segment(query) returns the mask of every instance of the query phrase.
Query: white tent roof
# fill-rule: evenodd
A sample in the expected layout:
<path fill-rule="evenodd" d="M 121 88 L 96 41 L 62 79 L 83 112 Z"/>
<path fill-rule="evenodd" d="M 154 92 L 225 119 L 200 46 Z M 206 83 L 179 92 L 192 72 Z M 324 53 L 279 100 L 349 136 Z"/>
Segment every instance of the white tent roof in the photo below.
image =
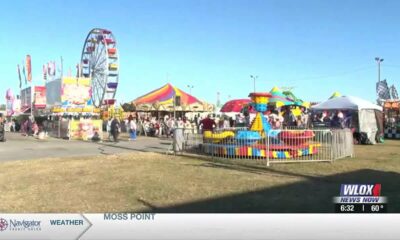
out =
<path fill-rule="evenodd" d="M 372 109 L 382 111 L 382 107 L 381 107 L 377 105 L 360 98 L 352 96 L 343 96 L 339 97 L 333 98 L 319 104 L 315 105 L 311 107 L 313 110 L 331 110 L 335 109 L 352 110 Z"/>

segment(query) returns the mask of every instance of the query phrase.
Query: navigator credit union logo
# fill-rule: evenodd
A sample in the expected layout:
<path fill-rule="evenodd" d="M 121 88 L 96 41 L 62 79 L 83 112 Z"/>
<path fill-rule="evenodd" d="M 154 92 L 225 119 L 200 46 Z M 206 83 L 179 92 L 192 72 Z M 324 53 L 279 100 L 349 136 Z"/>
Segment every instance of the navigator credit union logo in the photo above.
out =
<path fill-rule="evenodd" d="M 3 218 L 0 218 L 0 232 L 2 232 L 6 230 L 11 231 L 41 231 L 41 221 L 29 220 L 24 220 L 26 219 L 21 220 L 15 219 L 9 219 L 7 220 Z"/>
<path fill-rule="evenodd" d="M 5 219 L 1 218 L 0 219 L 0 231 L 5 231 L 7 229 L 8 225 L 8 223 Z"/>

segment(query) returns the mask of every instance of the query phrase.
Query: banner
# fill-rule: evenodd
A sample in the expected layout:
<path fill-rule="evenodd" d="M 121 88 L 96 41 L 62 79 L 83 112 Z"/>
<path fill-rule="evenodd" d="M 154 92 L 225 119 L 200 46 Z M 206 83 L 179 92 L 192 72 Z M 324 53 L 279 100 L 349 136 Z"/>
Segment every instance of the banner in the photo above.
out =
<path fill-rule="evenodd" d="M 22 86 L 22 81 L 21 76 L 20 67 L 18 63 L 17 65 L 17 70 L 19 81 L 19 86 L 20 90 Z"/>
<path fill-rule="evenodd" d="M 70 240 L 74 239 L 99 240 L 117 239 L 122 240 L 140 239 L 144 240 L 157 239 L 163 240 L 172 239 L 180 240 L 203 239 L 216 239 L 220 240 L 233 239 L 307 239 L 311 240 L 330 239 L 361 239 L 365 240 L 378 239 L 385 240 L 394 239 L 400 235 L 400 229 L 398 225 L 400 214 L 255 214 L 178 214 L 174 213 L 166 214 L 131 212 L 127 213 L 121 212 L 111 213 L 79 214 L 46 213 L 28 214 L 20 214 L 0 213 L 1 224 L 0 239 L 28 240 L 35 239 L 47 239 Z M 81 197 L 77 192 L 73 197 Z"/>
<path fill-rule="evenodd" d="M 44 86 L 35 86 L 34 91 L 34 107 L 37 109 L 42 109 L 46 108 L 46 87 Z"/>
<path fill-rule="evenodd" d="M 97 138 L 97 140 L 103 139 L 102 138 L 102 126 L 103 122 L 102 120 L 82 119 L 80 120 L 71 120 L 70 123 L 70 139 L 79 140 L 95 140 L 92 138 Z"/>
<path fill-rule="evenodd" d="M 18 98 L 14 98 L 13 105 L 12 103 L 13 110 L 13 114 L 15 115 L 19 115 L 21 112 L 21 100 Z"/>
<path fill-rule="evenodd" d="M 14 96 L 11 89 L 8 89 L 6 92 L 6 112 L 7 116 L 12 116 L 14 112 L 13 113 L 13 108 Z"/>
<path fill-rule="evenodd" d="M 31 57 L 32 56 L 28 55 L 26 57 L 26 65 L 27 77 L 27 81 L 31 82 L 32 80 L 32 74 L 31 61 Z"/>
<path fill-rule="evenodd" d="M 83 107 L 88 105 L 92 105 L 91 102 L 91 80 L 92 79 L 88 78 L 63 77 L 61 85 L 61 101 L 63 106 L 79 105 Z"/>
<path fill-rule="evenodd" d="M 27 88 L 21 90 L 21 108 L 22 112 L 26 111 L 27 109 L 31 107 L 31 99 L 32 101 L 31 94 L 31 87 L 27 87 Z"/>

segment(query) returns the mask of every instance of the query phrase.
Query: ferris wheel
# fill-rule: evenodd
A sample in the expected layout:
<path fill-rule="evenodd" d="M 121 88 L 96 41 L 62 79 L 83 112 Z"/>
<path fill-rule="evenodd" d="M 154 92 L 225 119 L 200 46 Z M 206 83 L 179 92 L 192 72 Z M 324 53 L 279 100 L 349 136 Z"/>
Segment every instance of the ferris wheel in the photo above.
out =
<path fill-rule="evenodd" d="M 115 96 L 118 85 L 119 73 L 119 55 L 116 46 L 116 40 L 111 31 L 104 29 L 96 28 L 91 30 L 87 36 L 82 50 L 80 72 L 80 76 L 88 77 L 91 78 L 91 83 L 92 91 L 91 98 L 95 107 L 100 107 L 106 105 L 113 105 L 115 101 Z"/>

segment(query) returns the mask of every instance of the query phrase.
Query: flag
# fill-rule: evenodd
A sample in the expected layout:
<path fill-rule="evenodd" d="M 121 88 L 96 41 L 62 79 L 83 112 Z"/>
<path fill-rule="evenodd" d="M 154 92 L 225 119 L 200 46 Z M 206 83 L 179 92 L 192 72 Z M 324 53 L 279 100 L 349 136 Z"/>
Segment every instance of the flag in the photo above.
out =
<path fill-rule="evenodd" d="M 19 86 L 20 90 L 22 86 L 22 81 L 21 76 L 20 67 L 18 63 L 17 65 L 17 70 L 19 81 Z"/>
<path fill-rule="evenodd" d="M 52 76 L 55 76 L 56 74 L 56 62 L 54 61 L 52 61 Z"/>
<path fill-rule="evenodd" d="M 44 64 L 43 67 L 43 77 L 45 83 L 47 79 L 47 77 L 46 64 Z"/>
<path fill-rule="evenodd" d="M 77 76 L 75 77 L 79 78 L 81 74 L 81 69 L 80 64 L 77 64 L 76 66 L 77 72 Z"/>
<path fill-rule="evenodd" d="M 23 63 L 22 65 L 23 67 L 22 71 L 24 76 L 25 81 L 25 85 L 27 85 L 27 81 L 25 69 L 25 64 Z"/>
<path fill-rule="evenodd" d="M 391 94 L 392 99 L 399 99 L 398 93 L 394 85 L 393 84 L 390 88 Z"/>
<path fill-rule="evenodd" d="M 389 87 L 388 87 L 386 79 L 384 80 L 377 82 L 376 86 L 376 90 L 378 98 L 383 100 L 390 99 L 390 94 Z"/>
<path fill-rule="evenodd" d="M 60 60 L 60 68 L 59 71 L 62 78 L 63 75 L 63 59 L 61 55 Z"/>
<path fill-rule="evenodd" d="M 27 81 L 31 82 L 32 80 L 32 74 L 31 61 L 31 57 L 32 56 L 28 55 L 26 57 L 26 65 L 27 77 Z"/>

